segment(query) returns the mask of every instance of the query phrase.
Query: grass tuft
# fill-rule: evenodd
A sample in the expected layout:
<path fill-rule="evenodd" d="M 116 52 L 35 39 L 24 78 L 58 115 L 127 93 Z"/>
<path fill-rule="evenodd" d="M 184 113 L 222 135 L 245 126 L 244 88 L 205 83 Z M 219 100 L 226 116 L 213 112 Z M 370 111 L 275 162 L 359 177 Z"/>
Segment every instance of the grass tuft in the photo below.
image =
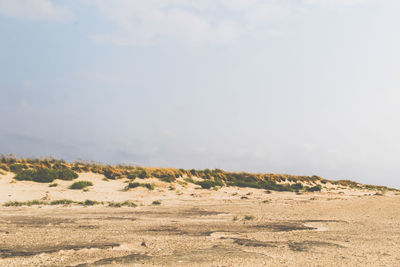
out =
<path fill-rule="evenodd" d="M 154 184 L 146 183 L 131 182 L 124 188 L 127 190 L 134 188 L 140 187 L 144 187 L 150 190 L 154 190 L 155 189 Z"/>
<path fill-rule="evenodd" d="M 251 215 L 245 215 L 244 220 L 254 220 L 255 218 L 255 216 Z"/>
<path fill-rule="evenodd" d="M 76 181 L 78 182 L 74 182 L 69 188 L 70 189 L 77 190 L 84 189 L 89 186 L 93 186 L 93 183 L 89 181 Z"/>

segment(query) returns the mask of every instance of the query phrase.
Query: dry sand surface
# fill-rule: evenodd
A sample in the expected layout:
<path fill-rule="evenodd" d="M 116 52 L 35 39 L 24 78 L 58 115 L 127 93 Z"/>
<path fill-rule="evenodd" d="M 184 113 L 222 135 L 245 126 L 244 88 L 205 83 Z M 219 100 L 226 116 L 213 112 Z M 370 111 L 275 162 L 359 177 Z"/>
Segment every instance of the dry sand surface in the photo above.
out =
<path fill-rule="evenodd" d="M 264 190 L 229 187 L 217 191 L 196 189 L 194 185 L 184 188 L 178 185 L 172 191 L 167 183 L 158 182 L 155 190 L 150 191 L 145 188 L 138 188 L 125 192 L 121 190 L 125 185 L 124 180 L 103 181 L 102 176 L 89 173 L 81 174 L 78 180 L 91 180 L 95 184 L 88 192 L 69 190 L 69 181 L 57 181 L 57 187 L 31 182 L 12 182 L 12 174 L 0 175 L 0 203 L 12 200 L 23 201 L 39 199 L 45 196 L 51 200 L 66 198 L 79 201 L 87 199 L 102 201 L 135 201 L 139 207 L 114 208 L 101 205 L 86 207 L 74 205 L 64 206 L 0 207 L 0 266 L 339 266 L 400 266 L 400 194 L 395 192 L 388 192 L 383 195 L 375 195 L 375 191 L 338 190 L 299 194 L 273 192 L 268 194 Z M 152 205 L 153 200 L 161 200 L 161 205 Z"/>

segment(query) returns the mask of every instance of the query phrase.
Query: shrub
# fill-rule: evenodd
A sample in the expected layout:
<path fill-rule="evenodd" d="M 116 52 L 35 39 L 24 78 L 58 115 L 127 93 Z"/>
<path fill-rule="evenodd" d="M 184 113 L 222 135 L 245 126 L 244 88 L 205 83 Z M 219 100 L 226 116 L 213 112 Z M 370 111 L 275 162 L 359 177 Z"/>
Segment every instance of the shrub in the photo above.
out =
<path fill-rule="evenodd" d="M 59 185 L 57 183 L 53 183 L 48 186 L 50 187 L 57 187 Z"/>
<path fill-rule="evenodd" d="M 67 168 L 59 168 L 61 169 L 56 169 L 55 171 L 57 174 L 56 180 L 57 179 L 70 181 L 75 179 L 78 178 L 78 174 L 72 170 Z"/>
<path fill-rule="evenodd" d="M 104 170 L 104 176 L 109 179 L 113 179 L 113 180 L 118 178 L 121 177 L 121 173 L 116 170 L 115 170 L 111 168 L 108 168 Z"/>
<path fill-rule="evenodd" d="M 9 207 L 12 206 L 16 207 L 21 206 L 26 206 L 39 205 L 43 205 L 47 204 L 47 202 L 40 200 L 34 200 L 30 201 L 23 202 L 15 201 L 9 201 L 3 204 L 3 206 Z"/>
<path fill-rule="evenodd" d="M 42 168 L 38 168 L 40 169 L 30 169 L 22 170 L 18 172 L 14 179 L 21 181 L 24 180 L 29 181 L 33 181 L 43 183 L 50 183 L 54 181 L 55 179 L 68 180 L 72 180 L 77 178 L 79 176 L 75 172 L 71 170 L 66 168 L 56 169 Z"/>
<path fill-rule="evenodd" d="M 195 183 L 199 185 L 204 189 L 210 189 L 210 188 L 215 186 L 215 185 L 214 181 L 206 180 L 197 182 Z"/>
<path fill-rule="evenodd" d="M 175 181 L 176 179 L 176 177 L 172 176 L 163 176 L 165 177 L 161 177 L 160 180 L 162 180 L 162 181 L 170 183 Z"/>
<path fill-rule="evenodd" d="M 117 208 L 122 207 L 122 203 L 120 202 L 109 202 L 108 205 L 108 207 L 119 207 Z"/>
<path fill-rule="evenodd" d="M 75 190 L 79 189 L 83 189 L 89 186 L 93 186 L 93 183 L 89 181 L 76 181 L 78 182 L 74 182 L 69 188 Z"/>
<path fill-rule="evenodd" d="M 128 189 L 135 188 L 141 186 L 141 184 L 137 182 L 132 182 L 128 184 L 127 187 Z"/>
<path fill-rule="evenodd" d="M 126 201 L 122 202 L 109 202 L 108 206 L 111 207 L 122 207 L 124 206 L 129 207 L 137 207 L 137 204 L 131 201 Z"/>
<path fill-rule="evenodd" d="M 147 174 L 145 170 L 140 168 L 138 168 L 132 171 L 127 173 L 127 177 L 130 179 L 140 178 L 143 179 L 147 177 Z"/>
<path fill-rule="evenodd" d="M 155 188 L 153 184 L 146 183 L 145 185 L 144 183 L 144 187 L 145 187 L 150 190 L 154 190 Z"/>
<path fill-rule="evenodd" d="M 153 184 L 147 183 L 130 182 L 127 186 L 126 189 L 136 188 L 137 187 L 142 186 L 140 187 L 145 187 L 150 190 L 154 190 L 154 188 L 155 188 Z"/>
<path fill-rule="evenodd" d="M 39 169 L 33 170 L 29 169 L 27 170 L 23 170 L 16 175 L 14 179 L 21 181 L 24 180 L 29 181 L 33 181 L 43 183 L 50 183 L 54 181 L 56 179 L 57 175 L 54 170 L 50 169 Z"/>
<path fill-rule="evenodd" d="M 66 205 L 75 203 L 75 201 L 67 199 L 62 199 L 58 200 L 55 200 L 50 202 L 50 205 Z"/>
<path fill-rule="evenodd" d="M 86 201 L 78 202 L 79 205 L 87 206 L 91 206 L 101 204 L 103 204 L 103 202 L 99 202 L 94 200 L 84 200 Z"/>
<path fill-rule="evenodd" d="M 309 187 L 305 187 L 305 190 L 309 192 L 321 191 L 322 188 L 321 185 L 315 185 L 317 186 Z"/>
<path fill-rule="evenodd" d="M 244 219 L 247 220 L 251 220 L 255 219 L 255 216 L 251 215 L 245 215 Z"/>
<path fill-rule="evenodd" d="M 161 200 L 156 200 L 151 203 L 154 205 L 161 205 Z"/>
<path fill-rule="evenodd" d="M 1 164 L 0 165 L 0 169 L 4 170 L 5 171 L 10 171 L 10 170 L 9 166 L 3 163 Z"/>
<path fill-rule="evenodd" d="M 27 168 L 26 167 L 25 165 L 16 163 L 16 164 L 9 165 L 11 166 L 9 167 L 12 172 L 17 173 Z"/>

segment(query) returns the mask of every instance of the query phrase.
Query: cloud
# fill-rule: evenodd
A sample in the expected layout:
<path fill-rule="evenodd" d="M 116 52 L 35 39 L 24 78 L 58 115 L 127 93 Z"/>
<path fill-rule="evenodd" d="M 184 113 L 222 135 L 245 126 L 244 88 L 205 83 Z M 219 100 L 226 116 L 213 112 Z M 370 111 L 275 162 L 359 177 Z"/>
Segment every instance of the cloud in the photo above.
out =
<path fill-rule="evenodd" d="M 371 0 L 295 0 L 291 1 L 273 0 L 204 0 L 198 1 L 186 0 L 80 0 L 79 4 L 83 3 L 96 10 L 107 20 L 115 26 L 115 30 L 107 33 L 99 32 L 91 35 L 92 39 L 103 42 L 109 42 L 121 45 L 140 45 L 152 44 L 167 41 L 174 41 L 195 44 L 227 44 L 242 38 L 251 38 L 260 39 L 281 33 L 280 22 L 294 20 L 307 16 L 312 7 L 331 8 L 363 4 Z M 56 0 L 0 0 L 0 14 L 16 19 L 31 20 L 39 20 L 61 22 L 69 20 L 73 15 L 69 7 L 73 4 L 67 2 L 63 5 L 57 4 Z"/>
<path fill-rule="evenodd" d="M 326 8 L 333 8 L 340 7 L 353 6 L 357 5 L 364 4 L 370 1 L 371 0 L 304 0 L 304 3 L 308 5 L 320 6 Z"/>
<path fill-rule="evenodd" d="M 204 0 L 200 1 L 178 0 L 153 0 L 139 1 L 117 0 L 113 1 L 97 0 L 83 0 L 88 4 L 95 7 L 105 18 L 115 24 L 116 32 L 93 34 L 92 38 L 99 41 L 105 41 L 123 45 L 147 44 L 171 40 L 193 44 L 206 43 L 229 43 L 240 38 L 251 35 L 267 35 L 272 34 L 277 31 L 269 25 L 270 22 L 293 16 L 300 10 L 297 6 L 285 4 L 281 1 L 261 0 Z"/>
<path fill-rule="evenodd" d="M 65 21 L 71 18 L 72 14 L 67 7 L 55 4 L 50 0 L 0 0 L 0 14 L 4 15 L 11 18 L 26 20 L 39 20 L 61 22 Z"/>
<path fill-rule="evenodd" d="M 94 40 L 124 45 L 150 44 L 170 40 L 194 44 L 204 43 L 219 44 L 226 44 L 242 38 L 263 38 L 280 33 L 279 22 L 294 20 L 307 16 L 313 7 L 327 8 L 362 4 L 370 0 L 300 0 L 292 1 L 270 0 L 204 0 L 200 1 L 182 0 L 145 0 L 141 1 L 121 0 L 110 1 L 106 0 L 82 0 L 87 4 L 95 8 L 108 20 L 116 25 L 116 31 L 108 33 L 98 33 L 91 36 Z"/>

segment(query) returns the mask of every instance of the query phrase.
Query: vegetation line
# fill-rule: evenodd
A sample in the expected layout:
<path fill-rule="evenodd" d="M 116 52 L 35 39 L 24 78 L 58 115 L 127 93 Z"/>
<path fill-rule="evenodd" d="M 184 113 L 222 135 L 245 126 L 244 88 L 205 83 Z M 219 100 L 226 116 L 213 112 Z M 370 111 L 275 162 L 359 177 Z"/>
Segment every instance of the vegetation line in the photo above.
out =
<path fill-rule="evenodd" d="M 150 190 L 154 190 L 154 184 L 137 182 L 137 179 L 156 178 L 161 181 L 169 183 L 176 182 L 180 183 L 184 181 L 176 179 L 184 179 L 186 183 L 190 183 L 198 185 L 204 189 L 216 188 L 224 186 L 231 186 L 255 188 L 268 190 L 296 192 L 303 191 L 309 192 L 320 191 L 325 185 L 329 184 L 353 188 L 385 191 L 390 190 L 398 190 L 380 186 L 364 185 L 348 180 L 331 181 L 315 175 L 311 176 L 300 176 L 285 174 L 259 173 L 235 172 L 230 172 L 219 169 L 190 170 L 171 168 L 157 168 L 143 167 L 128 165 L 106 165 L 90 162 L 78 161 L 72 163 L 52 158 L 17 158 L 13 156 L 0 156 L 0 170 L 9 171 L 16 173 L 15 179 L 21 181 L 25 180 L 43 183 L 53 183 L 52 187 L 57 185 L 53 181 L 57 179 L 64 180 L 73 180 L 77 178 L 79 173 L 89 172 L 104 175 L 107 180 L 112 180 L 124 178 L 132 180 L 124 189 L 127 190 L 138 187 L 144 187 Z M 87 181 L 79 181 L 71 185 L 69 189 L 83 189 L 94 184 Z"/>

